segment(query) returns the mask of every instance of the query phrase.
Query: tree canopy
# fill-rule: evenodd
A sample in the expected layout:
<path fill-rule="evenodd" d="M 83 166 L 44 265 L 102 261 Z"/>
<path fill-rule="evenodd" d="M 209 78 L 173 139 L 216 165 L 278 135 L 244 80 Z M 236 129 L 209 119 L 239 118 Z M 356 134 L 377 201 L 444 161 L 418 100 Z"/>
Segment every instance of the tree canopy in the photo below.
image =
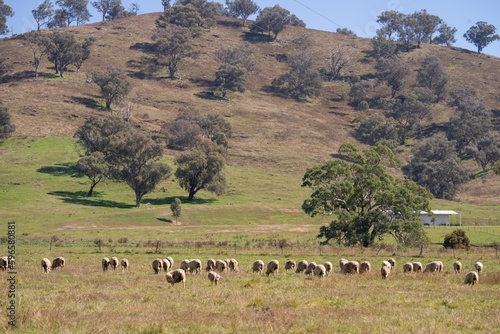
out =
<path fill-rule="evenodd" d="M 363 151 L 353 144 L 343 143 L 338 152 L 346 157 L 343 159 L 337 159 L 314 167 L 307 170 L 302 180 L 302 186 L 311 188 L 313 192 L 310 197 L 304 201 L 302 208 L 308 215 L 334 215 L 334 219 L 330 224 L 321 227 L 318 238 L 326 238 L 322 243 L 326 244 L 333 240 L 340 245 L 351 246 L 357 245 L 368 246 L 388 233 L 408 235 L 409 231 L 415 231 L 417 235 L 422 225 L 413 223 L 419 218 L 419 210 L 427 210 L 431 196 L 424 188 L 417 185 L 409 179 L 397 179 L 391 176 L 385 166 L 396 167 L 398 162 L 392 151 L 388 147 L 381 145 L 373 146 Z"/>
<path fill-rule="evenodd" d="M 273 6 L 275 7 L 267 7 L 261 10 L 256 19 L 254 23 L 251 25 L 250 30 L 252 32 L 263 33 L 267 33 L 269 40 L 273 38 L 272 34 L 274 34 L 274 40 L 278 37 L 279 33 L 283 31 L 287 25 L 296 25 L 305 27 L 305 24 L 299 19 L 295 15 L 291 15 L 289 11 L 285 9 L 278 5 Z"/>
<path fill-rule="evenodd" d="M 51 1 L 52 0 L 45 0 L 44 2 L 39 5 L 36 9 L 32 10 L 32 13 L 34 18 L 37 23 L 37 31 L 41 31 L 39 30 L 44 26 L 48 25 L 51 20 L 54 13 L 53 5 Z"/>
<path fill-rule="evenodd" d="M 2 35 L 8 33 L 9 31 L 7 24 L 7 17 L 12 17 L 14 14 L 14 12 L 10 6 L 4 3 L 4 0 L 0 0 L 0 35 Z"/>
<path fill-rule="evenodd" d="M 2 105 L 2 101 L 0 99 L 0 139 L 4 139 L 9 137 L 15 130 L 16 129 L 15 125 L 11 122 L 11 117 L 8 111 L 7 107 L 6 107 Z"/>
<path fill-rule="evenodd" d="M 253 0 L 236 0 L 232 1 L 230 0 L 226 0 L 226 5 L 230 14 L 235 17 L 241 17 L 243 20 L 243 26 L 246 26 L 246 21 L 249 16 L 258 12 L 260 8 Z"/>
<path fill-rule="evenodd" d="M 131 89 L 131 85 L 126 76 L 121 69 L 117 68 L 109 68 L 102 72 L 96 72 L 92 74 L 92 78 L 94 82 L 98 85 L 101 90 L 106 105 L 106 109 L 111 109 L 111 104 L 117 102 L 121 100 L 129 93 Z"/>
<path fill-rule="evenodd" d="M 496 32 L 496 27 L 483 21 L 478 21 L 475 26 L 470 27 L 467 31 L 463 36 L 467 41 L 473 44 L 477 47 L 477 52 L 479 53 L 487 46 L 494 41 L 499 40 L 500 36 Z"/>

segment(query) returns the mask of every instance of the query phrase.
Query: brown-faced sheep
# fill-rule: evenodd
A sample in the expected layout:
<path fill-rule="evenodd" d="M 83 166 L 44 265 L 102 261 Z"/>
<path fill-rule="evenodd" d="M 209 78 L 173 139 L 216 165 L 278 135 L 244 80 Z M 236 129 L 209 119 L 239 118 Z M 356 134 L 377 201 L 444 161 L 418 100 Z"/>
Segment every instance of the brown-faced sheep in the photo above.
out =
<path fill-rule="evenodd" d="M 178 283 L 182 282 L 185 289 L 186 278 L 186 274 L 184 270 L 180 269 L 176 269 L 176 270 L 171 271 L 166 274 L 166 278 L 167 282 L 171 284 L 172 286 L 176 283 Z"/>
<path fill-rule="evenodd" d="M 221 273 L 222 273 L 227 270 L 227 265 L 225 261 L 221 260 L 217 260 L 215 266 L 215 270 Z"/>
<path fill-rule="evenodd" d="M 345 274 L 358 274 L 359 272 L 359 263 L 356 261 L 349 261 L 344 264 L 342 271 Z"/>
<path fill-rule="evenodd" d="M 267 265 L 266 276 L 268 276 L 271 274 L 275 275 L 278 274 L 279 268 L 279 261 L 277 260 L 270 260 Z"/>
<path fill-rule="evenodd" d="M 110 263 L 110 259 L 106 257 L 104 257 L 101 262 L 103 272 L 106 272 L 108 270 Z"/>
<path fill-rule="evenodd" d="M 389 275 L 391 271 L 391 266 L 389 265 L 390 266 L 384 265 L 382 265 L 381 270 L 381 275 L 382 279 L 387 279 L 387 278 Z"/>
<path fill-rule="evenodd" d="M 389 262 L 391 266 L 391 271 L 394 271 L 396 266 L 396 260 L 393 258 L 391 258 L 386 261 Z"/>
<path fill-rule="evenodd" d="M 421 262 L 414 262 L 412 263 L 413 265 L 413 272 L 422 272 L 423 268 L 423 266 Z"/>
<path fill-rule="evenodd" d="M 0 258 L 0 271 L 6 271 L 8 266 L 8 257 L 6 256 Z"/>
<path fill-rule="evenodd" d="M 438 261 L 433 261 L 429 263 L 425 266 L 424 273 L 430 272 L 431 273 L 435 272 L 439 272 L 440 264 L 439 265 Z"/>
<path fill-rule="evenodd" d="M 110 264 L 109 264 L 111 268 L 111 269 L 116 270 L 119 264 L 119 261 L 117 257 L 111 257 L 110 260 Z"/>
<path fill-rule="evenodd" d="M 412 272 L 413 270 L 413 263 L 409 262 L 406 262 L 403 266 L 403 272 L 405 273 Z"/>
<path fill-rule="evenodd" d="M 479 276 L 477 272 L 475 271 L 471 271 L 466 274 L 464 284 L 474 285 L 478 283 L 479 279 Z"/>
<path fill-rule="evenodd" d="M 262 275 L 263 270 L 264 266 L 264 262 L 261 260 L 256 260 L 252 265 L 252 272 L 254 273 L 258 272 L 260 276 L 261 275 Z"/>
<path fill-rule="evenodd" d="M 460 261 L 456 261 L 453 263 L 453 267 L 456 274 L 460 274 L 461 272 L 462 267 L 462 263 Z"/>
<path fill-rule="evenodd" d="M 168 256 L 166 258 L 170 263 L 170 269 L 173 269 L 174 267 L 174 259 L 172 257 Z"/>
<path fill-rule="evenodd" d="M 169 260 L 166 258 L 164 259 L 162 259 L 162 265 L 163 271 L 167 272 L 171 269 L 171 265 Z"/>
<path fill-rule="evenodd" d="M 326 276 L 326 269 L 324 265 L 318 264 L 320 265 L 315 266 L 314 271 L 313 269 L 314 276 L 319 276 L 317 277 L 324 278 L 322 277 Z"/>
<path fill-rule="evenodd" d="M 206 271 L 213 271 L 215 268 L 215 263 L 216 263 L 215 259 L 209 259 L 207 260 Z"/>
<path fill-rule="evenodd" d="M 309 263 L 305 260 L 301 260 L 297 265 L 296 273 L 301 273 L 306 270 Z"/>
<path fill-rule="evenodd" d="M 238 261 L 235 259 L 230 259 L 229 266 L 229 270 L 233 272 L 238 272 L 239 270 L 238 265 Z"/>
<path fill-rule="evenodd" d="M 51 269 L 54 270 L 59 267 L 61 269 L 61 271 L 65 264 L 65 259 L 62 257 L 58 257 L 54 259 L 52 263 Z"/>
<path fill-rule="evenodd" d="M 287 260 L 285 264 L 285 271 L 294 270 L 296 267 L 296 261 L 292 260 Z"/>
<path fill-rule="evenodd" d="M 317 266 L 317 263 L 315 262 L 310 262 L 307 267 L 305 271 L 304 272 L 305 275 L 312 275 L 315 267 Z"/>
<path fill-rule="evenodd" d="M 333 268 L 333 264 L 330 262 L 328 261 L 323 264 L 324 268 L 325 266 L 326 272 L 326 276 L 328 276 L 332 274 Z"/>
<path fill-rule="evenodd" d="M 339 260 L 340 272 L 343 273 L 343 269 L 344 265 L 348 262 L 348 260 L 343 258 Z"/>
<path fill-rule="evenodd" d="M 45 258 L 44 257 L 41 261 L 41 267 L 42 269 L 45 273 L 49 273 L 51 269 L 51 261 L 49 259 Z"/>
<path fill-rule="evenodd" d="M 359 272 L 360 274 L 364 273 L 368 273 L 371 272 L 371 263 L 367 261 L 362 261 L 360 264 Z"/>
<path fill-rule="evenodd" d="M 152 263 L 152 267 L 154 271 L 155 274 L 158 274 L 163 268 L 163 261 L 161 259 L 157 258 L 158 259 L 154 259 Z"/>
<path fill-rule="evenodd" d="M 120 263 L 121 265 L 122 271 L 128 271 L 129 267 L 129 260 L 125 258 L 123 258 Z"/>
<path fill-rule="evenodd" d="M 477 274 L 479 274 L 483 271 L 484 267 L 482 263 L 478 261 L 479 262 L 475 262 L 474 267 L 477 272 Z"/>
<path fill-rule="evenodd" d="M 217 286 L 218 282 L 221 278 L 221 276 L 217 273 L 213 271 L 209 271 L 208 274 L 208 279 Z"/>
<path fill-rule="evenodd" d="M 193 274 L 200 274 L 201 272 L 202 263 L 201 262 L 199 259 L 193 259 L 189 261 L 187 265 L 190 273 Z"/>

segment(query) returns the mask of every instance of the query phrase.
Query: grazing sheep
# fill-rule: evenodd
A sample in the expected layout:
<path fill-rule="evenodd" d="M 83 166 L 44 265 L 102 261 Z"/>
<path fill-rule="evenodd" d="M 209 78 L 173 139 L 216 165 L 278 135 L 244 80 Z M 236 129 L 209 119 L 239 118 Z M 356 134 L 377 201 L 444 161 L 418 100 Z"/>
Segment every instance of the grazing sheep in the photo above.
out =
<path fill-rule="evenodd" d="M 462 265 L 460 261 L 456 261 L 453 263 L 453 267 L 456 274 L 460 274 L 461 273 Z"/>
<path fill-rule="evenodd" d="M 64 268 L 65 263 L 65 259 L 62 257 L 58 257 L 54 259 L 52 263 L 51 269 L 54 270 L 59 267 L 60 267 L 62 271 L 63 266 Z"/>
<path fill-rule="evenodd" d="M 6 256 L 0 258 L 0 271 L 6 271 L 8 266 L 8 257 Z"/>
<path fill-rule="evenodd" d="M 215 268 L 215 263 L 216 263 L 215 259 L 211 259 L 207 260 L 206 272 L 207 271 L 213 271 Z"/>
<path fill-rule="evenodd" d="M 386 261 L 389 262 L 391 266 L 391 271 L 394 271 L 395 270 L 396 262 L 394 258 L 391 258 Z"/>
<path fill-rule="evenodd" d="M 119 262 L 119 261 L 117 257 L 111 257 L 110 262 L 111 269 L 116 270 L 117 266 L 118 268 Z"/>
<path fill-rule="evenodd" d="M 479 276 L 477 272 L 475 271 L 471 271 L 466 274 L 464 284 L 475 285 L 479 280 Z"/>
<path fill-rule="evenodd" d="M 174 259 L 172 257 L 169 256 L 165 258 L 170 262 L 170 269 L 173 269 L 174 265 Z"/>
<path fill-rule="evenodd" d="M 237 272 L 239 271 L 238 266 L 238 261 L 235 259 L 230 259 L 229 266 L 229 270 L 233 272 Z"/>
<path fill-rule="evenodd" d="M 480 274 L 483 270 L 484 268 L 482 263 L 478 261 L 479 262 L 475 262 L 474 267 L 477 272 L 477 274 Z"/>
<path fill-rule="evenodd" d="M 227 265 L 225 261 L 221 260 L 217 260 L 215 266 L 216 271 L 220 272 L 221 273 L 227 270 Z"/>
<path fill-rule="evenodd" d="M 438 261 L 433 261 L 429 263 L 428 263 L 425 268 L 424 273 L 429 272 L 439 272 L 440 264 L 439 265 Z"/>
<path fill-rule="evenodd" d="M 162 266 L 163 270 L 167 272 L 171 269 L 171 265 L 170 261 L 166 258 L 164 259 L 162 259 Z"/>
<path fill-rule="evenodd" d="M 102 266 L 103 272 L 106 272 L 107 271 L 110 264 L 110 262 L 109 258 L 105 257 L 104 257 L 101 262 Z"/>
<path fill-rule="evenodd" d="M 258 272 L 260 276 L 261 274 L 262 276 L 262 272 L 264 267 L 264 262 L 261 260 L 256 260 L 252 265 L 252 271 L 253 273 Z"/>
<path fill-rule="evenodd" d="M 370 262 L 366 261 L 362 261 L 359 268 L 359 273 L 367 273 L 371 272 L 371 266 Z"/>
<path fill-rule="evenodd" d="M 217 273 L 213 271 L 209 271 L 208 274 L 208 279 L 217 286 L 218 282 L 221 278 L 221 276 Z"/>
<path fill-rule="evenodd" d="M 301 260 L 297 265 L 296 273 L 301 273 L 306 270 L 308 265 L 308 261 L 304 260 Z"/>
<path fill-rule="evenodd" d="M 315 267 L 317 266 L 317 263 L 315 262 L 310 262 L 307 267 L 305 271 L 304 272 L 305 275 L 312 275 Z"/>
<path fill-rule="evenodd" d="M 268 276 L 271 274 L 275 275 L 278 273 L 279 269 L 279 261 L 277 260 L 270 260 L 267 265 L 266 276 Z"/>
<path fill-rule="evenodd" d="M 415 262 L 411 263 L 413 264 L 413 272 L 422 272 L 423 266 L 421 262 Z"/>
<path fill-rule="evenodd" d="M 340 272 L 343 273 L 343 269 L 344 265 L 349 261 L 347 260 L 342 258 L 342 259 L 339 260 Z"/>
<path fill-rule="evenodd" d="M 124 258 L 123 258 L 120 263 L 121 263 L 122 271 L 128 271 L 129 267 L 129 263 L 128 259 Z"/>
<path fill-rule="evenodd" d="M 330 262 L 328 261 L 323 264 L 324 268 L 325 266 L 326 272 L 326 276 L 332 275 L 331 274 L 333 270 L 333 264 Z"/>
<path fill-rule="evenodd" d="M 229 259 L 225 259 L 224 262 L 226 263 L 226 267 L 229 272 L 229 265 L 231 260 Z"/>
<path fill-rule="evenodd" d="M 187 265 L 188 265 L 189 272 L 192 274 L 200 274 L 201 272 L 201 267 L 202 265 L 200 260 L 198 259 L 192 259 L 194 260 L 190 260 Z"/>
<path fill-rule="evenodd" d="M 186 278 L 186 274 L 184 270 L 180 269 L 176 269 L 176 270 L 171 271 L 166 274 L 166 278 L 167 282 L 172 284 L 172 287 L 175 283 L 179 283 L 182 282 L 185 289 Z"/>
<path fill-rule="evenodd" d="M 153 260 L 152 264 L 152 268 L 153 268 L 155 274 L 158 274 L 163 268 L 163 262 L 162 260 L 157 258 L 158 259 Z"/>
<path fill-rule="evenodd" d="M 285 271 L 294 270 L 296 267 L 296 261 L 292 260 L 288 260 L 287 262 L 286 260 L 285 267 Z"/>
<path fill-rule="evenodd" d="M 381 275 L 382 279 L 387 279 L 387 278 L 389 275 L 391 271 L 391 266 L 382 265 L 381 270 Z"/>
<path fill-rule="evenodd" d="M 403 272 L 405 273 L 414 271 L 413 270 L 413 264 L 410 262 L 406 262 L 403 266 Z"/>
<path fill-rule="evenodd" d="M 345 274 L 355 274 L 359 273 L 359 263 L 356 261 L 349 261 L 344 264 L 342 271 Z"/>
<path fill-rule="evenodd" d="M 438 272 L 442 272 L 444 268 L 443 262 L 441 261 L 434 261 L 438 264 L 437 271 Z"/>
<path fill-rule="evenodd" d="M 189 259 L 185 259 L 180 262 L 180 269 L 185 270 L 183 271 L 187 272 L 189 268 L 189 264 L 190 260 Z"/>
<path fill-rule="evenodd" d="M 45 273 L 49 273 L 51 269 L 51 261 L 49 259 L 45 258 L 44 257 L 41 261 L 41 267 L 42 269 Z"/>
<path fill-rule="evenodd" d="M 314 271 L 313 269 L 314 276 L 319 276 L 317 277 L 324 278 L 322 277 L 326 276 L 326 270 L 325 266 L 320 264 L 320 265 L 315 266 Z"/>

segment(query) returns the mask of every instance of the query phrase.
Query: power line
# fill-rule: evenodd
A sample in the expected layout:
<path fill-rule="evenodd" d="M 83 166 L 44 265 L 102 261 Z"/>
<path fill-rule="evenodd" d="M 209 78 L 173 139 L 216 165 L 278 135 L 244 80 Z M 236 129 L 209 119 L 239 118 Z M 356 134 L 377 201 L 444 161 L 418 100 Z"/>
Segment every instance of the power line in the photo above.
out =
<path fill-rule="evenodd" d="M 294 0 L 295 2 L 308 9 L 319 16 L 332 23 L 336 25 L 341 28 L 344 28 L 339 24 L 337 23 L 325 16 L 311 8 L 297 0 Z"/>

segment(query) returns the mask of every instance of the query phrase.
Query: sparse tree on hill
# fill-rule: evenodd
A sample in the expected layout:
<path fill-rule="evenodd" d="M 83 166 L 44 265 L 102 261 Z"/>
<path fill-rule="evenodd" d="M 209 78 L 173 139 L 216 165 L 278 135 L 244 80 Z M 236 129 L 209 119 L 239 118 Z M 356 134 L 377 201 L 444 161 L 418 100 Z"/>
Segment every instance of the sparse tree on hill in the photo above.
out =
<path fill-rule="evenodd" d="M 170 0 L 162 0 L 161 2 L 164 9 L 164 11 L 170 8 L 171 7 Z"/>
<path fill-rule="evenodd" d="M 420 85 L 429 89 L 433 91 L 436 96 L 443 99 L 446 88 L 447 82 L 447 76 L 444 68 L 441 64 L 438 58 L 434 56 L 427 56 L 422 63 L 422 67 L 418 71 L 417 75 L 417 79 Z"/>
<path fill-rule="evenodd" d="M 14 12 L 10 6 L 4 3 L 4 0 L 0 0 L 0 35 L 2 35 L 8 33 L 9 31 L 7 24 L 7 17 L 12 17 L 14 14 Z"/>
<path fill-rule="evenodd" d="M 156 60 L 158 64 L 167 66 L 171 80 L 174 80 L 177 72 L 179 63 L 184 59 L 193 56 L 194 54 L 191 43 L 191 34 L 187 28 L 172 25 L 165 28 L 159 28 L 153 38 L 156 42 L 154 48 L 155 48 Z"/>
<path fill-rule="evenodd" d="M 418 12 L 411 14 L 414 20 L 414 24 L 413 29 L 414 30 L 417 43 L 417 47 L 420 48 L 421 43 L 432 43 L 433 37 L 442 21 L 442 19 L 435 15 L 429 14 L 425 9 Z"/>
<path fill-rule="evenodd" d="M 357 35 L 351 30 L 347 28 L 337 28 L 336 31 L 337 34 L 341 34 L 343 35 L 356 37 Z"/>
<path fill-rule="evenodd" d="M 483 171 L 486 171 L 489 164 L 492 168 L 496 161 L 500 160 L 500 139 L 496 133 L 492 131 L 489 131 L 481 136 L 476 143 L 470 145 L 465 148 L 465 151 L 467 155 L 475 160 L 481 167 Z"/>
<path fill-rule="evenodd" d="M 469 29 L 463 36 L 467 41 L 473 44 L 477 47 L 477 52 L 479 53 L 487 46 L 491 43 L 495 41 L 500 40 L 500 36 L 496 32 L 496 27 L 483 21 L 479 21 L 473 26 L 469 28 Z"/>
<path fill-rule="evenodd" d="M 76 163 L 76 168 L 80 175 L 84 175 L 88 177 L 91 183 L 89 191 L 87 193 L 87 197 L 92 197 L 95 187 L 105 179 L 109 168 L 104 155 L 102 152 L 94 152 L 89 155 L 85 155 Z"/>
<path fill-rule="evenodd" d="M 215 79 L 214 83 L 216 87 L 215 91 L 220 90 L 224 99 L 228 91 L 245 92 L 245 86 L 246 73 L 245 69 L 234 65 L 228 64 L 222 64 L 219 68 L 215 75 Z"/>
<path fill-rule="evenodd" d="M 406 78 L 410 72 L 409 68 L 403 61 L 395 57 L 390 58 L 383 58 L 379 59 L 376 66 L 377 74 L 379 80 L 385 81 L 387 85 L 391 88 L 391 97 L 394 98 L 399 91 L 403 88 L 406 82 Z"/>
<path fill-rule="evenodd" d="M 450 46 L 456 42 L 455 33 L 456 35 L 457 30 L 456 28 L 448 26 L 447 24 L 443 22 L 439 26 L 437 30 L 439 34 L 440 35 L 436 36 L 433 40 L 433 43 L 441 45 Z"/>
<path fill-rule="evenodd" d="M 94 42 L 95 42 L 95 38 L 91 36 L 91 37 L 86 38 L 82 43 L 77 45 L 76 48 L 74 57 L 73 62 L 77 70 L 77 74 L 79 72 L 81 67 L 86 60 L 89 59 L 91 52 L 91 47 Z"/>
<path fill-rule="evenodd" d="M 197 193 L 201 190 L 206 190 L 219 195 L 223 194 L 226 188 L 226 180 L 223 171 L 226 162 L 225 155 L 225 149 L 211 141 L 205 140 L 194 148 L 183 154 L 176 159 L 177 168 L 175 175 L 179 182 L 180 186 L 188 192 L 188 201 L 192 201 Z"/>
<path fill-rule="evenodd" d="M 373 90 L 373 86 L 369 81 L 365 80 L 361 80 L 361 81 L 354 83 L 351 87 L 349 92 L 349 96 L 351 99 L 351 103 L 356 106 L 361 102 L 367 100 L 368 96 L 369 93 Z"/>
<path fill-rule="evenodd" d="M 30 49 L 32 51 L 33 57 L 32 65 L 35 67 L 35 79 L 39 78 L 38 77 L 38 72 L 44 55 L 46 54 L 47 50 L 45 46 L 47 42 L 45 37 L 37 31 L 33 31 L 27 33 L 23 35 L 24 40 L 25 40 L 27 45 Z"/>
<path fill-rule="evenodd" d="M 340 75 L 341 71 L 344 67 L 348 66 L 350 62 L 350 55 L 345 46 L 336 45 L 329 48 L 329 53 L 325 59 L 325 63 L 327 64 L 330 76 L 330 81 L 337 79 Z"/>
<path fill-rule="evenodd" d="M 175 220 L 177 224 L 177 220 L 181 215 L 181 201 L 179 198 L 175 198 L 172 202 L 170 206 L 170 208 L 172 212 L 172 214 L 175 219 Z"/>
<path fill-rule="evenodd" d="M 131 89 L 131 85 L 128 80 L 126 76 L 122 70 L 117 68 L 109 68 L 103 72 L 96 72 L 92 74 L 92 79 L 99 87 L 103 96 L 106 105 L 106 109 L 111 109 L 111 104 L 117 102 L 121 100 L 129 93 Z"/>
<path fill-rule="evenodd" d="M 64 10 L 60 9 L 56 9 L 52 18 L 47 24 L 47 27 L 51 29 L 54 28 L 60 28 L 65 27 L 67 26 L 66 15 Z"/>
<path fill-rule="evenodd" d="M 283 8 L 278 5 L 273 6 L 275 7 L 267 7 L 261 10 L 254 23 L 250 26 L 250 31 L 255 32 L 266 32 L 270 41 L 272 38 L 272 34 L 274 34 L 274 40 L 278 37 L 279 33 L 283 31 L 286 26 L 290 24 L 290 12 Z"/>
<path fill-rule="evenodd" d="M 215 52 L 215 58 L 217 62 L 221 65 L 232 65 L 237 66 L 243 68 L 249 72 L 255 69 L 255 63 L 253 59 L 253 50 L 249 44 L 245 43 L 234 48 L 229 48 L 223 47 L 219 49 Z"/>
<path fill-rule="evenodd" d="M 397 129 L 388 122 L 382 117 L 377 115 L 373 115 L 362 121 L 356 128 L 354 135 L 356 139 L 363 143 L 370 145 L 385 145 L 392 149 L 398 146 L 399 142 L 399 137 Z"/>
<path fill-rule="evenodd" d="M 87 7 L 88 3 L 88 0 L 56 0 L 55 4 L 62 8 L 58 10 L 60 15 L 65 18 L 67 26 L 70 26 L 72 22 L 76 22 L 77 25 L 79 25 L 89 21 L 91 16 L 89 11 Z"/>
<path fill-rule="evenodd" d="M 33 16 L 37 24 L 37 31 L 40 31 L 42 27 L 48 25 L 51 20 L 54 13 L 53 5 L 51 1 L 52 0 L 45 0 L 45 1 L 32 11 Z"/>
<path fill-rule="evenodd" d="M 92 1 L 91 4 L 94 8 L 96 8 L 98 12 L 102 14 L 102 20 L 103 22 L 106 18 L 106 17 L 111 10 L 111 9 L 117 5 L 117 1 L 118 3 L 119 1 L 121 6 L 121 0 L 100 0 L 96 1 Z"/>
<path fill-rule="evenodd" d="M 2 101 L 0 99 L 0 139 L 4 139 L 10 137 L 13 132 L 14 132 L 16 128 L 14 124 L 11 121 L 11 117 L 8 111 L 8 108 L 2 105 Z"/>
<path fill-rule="evenodd" d="M 393 40 L 387 39 L 383 32 L 379 29 L 377 32 L 376 36 L 371 39 L 371 43 L 374 50 L 371 52 L 371 56 L 378 60 L 381 58 L 390 58 L 396 55 L 398 51 L 397 44 Z"/>
<path fill-rule="evenodd" d="M 200 13 L 192 4 L 184 5 L 177 5 L 177 4 L 164 11 L 164 13 L 155 21 L 157 28 L 168 28 L 168 26 L 175 25 L 185 28 L 189 30 L 193 38 L 200 36 L 202 32 L 202 27 L 204 26 L 205 22 Z"/>
<path fill-rule="evenodd" d="M 272 80 L 272 86 L 278 90 L 288 95 L 298 99 L 317 96 L 321 93 L 322 81 L 318 70 L 314 68 L 314 64 L 312 58 L 303 53 L 289 57 L 290 68 L 288 72 Z"/>
<path fill-rule="evenodd" d="M 249 16 L 258 12 L 260 8 L 253 0 L 236 0 L 232 1 L 230 0 L 226 0 L 226 5 L 231 16 L 237 17 L 241 17 L 243 20 L 243 26 L 246 27 L 246 21 Z"/>
<path fill-rule="evenodd" d="M 335 241 L 340 245 L 351 246 L 360 245 L 366 247 L 372 244 L 392 229 L 417 228 L 414 222 L 418 220 L 420 210 L 428 210 L 430 195 L 426 190 L 407 179 L 396 179 L 387 172 L 386 166 L 393 167 L 397 166 L 397 160 L 392 151 L 384 146 L 373 146 L 362 152 L 355 145 L 348 143 L 343 143 L 338 152 L 345 156 L 345 159 L 337 159 L 314 167 L 307 170 L 302 180 L 302 186 L 312 188 L 312 195 L 303 202 L 302 209 L 311 216 L 322 215 L 332 215 L 336 218 L 330 225 L 321 227 L 318 238 L 325 238 L 322 244 L 328 244 L 331 240 Z"/>
<path fill-rule="evenodd" d="M 44 39 L 45 43 L 46 52 L 48 60 L 54 64 L 56 74 L 59 73 L 60 77 L 63 77 L 68 65 L 72 64 L 74 62 L 78 47 L 78 43 L 75 39 L 73 34 L 63 31 L 55 31 L 47 36 L 47 39 Z"/>
<path fill-rule="evenodd" d="M 389 40 L 393 40 L 393 36 L 397 35 L 399 32 L 405 16 L 404 14 L 393 10 L 389 10 L 381 13 L 377 18 L 377 22 L 383 26 L 380 30 L 381 34 L 383 34 Z"/>
<path fill-rule="evenodd" d="M 108 117 L 101 119 L 93 117 L 89 117 L 77 130 L 74 136 L 77 138 L 78 144 L 83 148 L 85 156 L 96 152 L 100 152 L 106 156 L 110 155 L 113 138 L 119 134 L 129 132 L 131 127 L 130 123 L 124 121 L 117 117 Z"/>

